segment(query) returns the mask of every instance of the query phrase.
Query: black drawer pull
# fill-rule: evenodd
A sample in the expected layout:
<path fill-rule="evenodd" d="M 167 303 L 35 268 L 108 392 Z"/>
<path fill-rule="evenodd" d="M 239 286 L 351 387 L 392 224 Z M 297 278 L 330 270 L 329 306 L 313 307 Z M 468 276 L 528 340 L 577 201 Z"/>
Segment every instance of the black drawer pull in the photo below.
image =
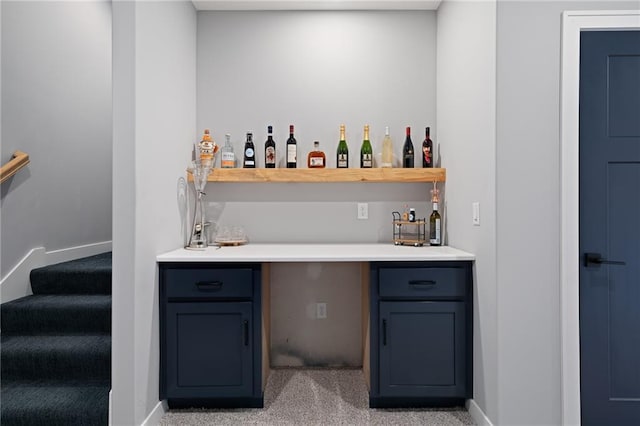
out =
<path fill-rule="evenodd" d="M 416 287 L 432 287 L 436 285 L 436 281 L 432 280 L 411 280 L 410 282 L 409 280 L 409 285 Z"/>
<path fill-rule="evenodd" d="M 199 291 L 208 292 L 212 292 L 219 291 L 221 290 L 223 285 L 222 281 L 201 281 L 196 283 L 196 286 Z"/>
<path fill-rule="evenodd" d="M 244 320 L 243 324 L 244 340 L 244 345 L 247 346 L 249 345 L 249 327 L 248 320 Z"/>
<path fill-rule="evenodd" d="M 383 343 L 383 346 L 386 346 L 387 342 L 387 323 L 386 319 L 383 319 L 382 322 Z"/>

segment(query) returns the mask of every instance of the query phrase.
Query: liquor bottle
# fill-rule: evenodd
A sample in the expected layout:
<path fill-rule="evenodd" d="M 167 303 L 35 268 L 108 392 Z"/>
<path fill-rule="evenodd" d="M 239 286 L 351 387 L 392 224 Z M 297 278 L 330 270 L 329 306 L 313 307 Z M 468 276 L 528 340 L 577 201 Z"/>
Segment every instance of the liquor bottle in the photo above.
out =
<path fill-rule="evenodd" d="M 230 142 L 231 136 L 230 134 L 225 134 L 225 144 L 222 149 L 221 154 L 221 168 L 235 168 L 235 158 L 234 151 L 233 147 Z"/>
<path fill-rule="evenodd" d="M 217 151 L 219 149 L 211 137 L 209 129 L 205 129 L 202 139 L 199 145 L 200 162 L 203 167 L 208 167 L 210 168 L 214 166 L 214 155 Z"/>
<path fill-rule="evenodd" d="M 273 139 L 272 130 L 272 126 L 268 126 L 268 135 L 267 140 L 265 143 L 265 168 L 276 168 L 276 147 L 275 142 Z"/>
<path fill-rule="evenodd" d="M 439 206 L 438 189 L 436 189 L 436 185 L 434 181 L 434 189 L 431 191 L 432 195 L 432 212 L 429 219 L 430 245 L 435 246 L 439 246 L 442 244 L 441 235 L 441 216 L 438 211 Z"/>
<path fill-rule="evenodd" d="M 345 136 L 345 126 L 343 123 L 340 127 L 340 138 L 338 147 L 337 152 L 337 168 L 348 168 L 349 164 L 348 153 L 348 147 Z"/>
<path fill-rule="evenodd" d="M 297 168 L 297 142 L 294 136 L 294 126 L 290 124 L 289 129 L 289 137 L 286 143 L 287 151 L 287 168 Z"/>
<path fill-rule="evenodd" d="M 385 128 L 385 135 L 382 143 L 381 166 L 385 168 L 389 168 L 393 167 L 393 145 L 392 140 L 389 134 L 389 128 L 387 125 Z"/>
<path fill-rule="evenodd" d="M 246 136 L 246 140 L 244 148 L 244 155 L 243 168 L 255 168 L 256 166 L 255 149 L 254 144 L 252 138 L 252 132 L 247 132 Z"/>
<path fill-rule="evenodd" d="M 360 153 L 360 168 L 372 168 L 373 164 L 373 156 L 372 147 L 369 138 L 369 126 L 365 124 L 364 129 L 364 136 L 362 145 Z"/>
<path fill-rule="evenodd" d="M 422 144 L 422 153 L 423 153 L 422 157 L 423 167 L 426 168 L 433 168 L 433 143 L 430 137 L 430 127 L 425 127 L 425 139 Z"/>
<path fill-rule="evenodd" d="M 314 150 L 308 153 L 308 160 L 307 164 L 308 168 L 326 168 L 326 157 L 324 152 L 320 150 L 319 145 L 319 141 L 314 141 Z"/>
<path fill-rule="evenodd" d="M 403 168 L 414 168 L 414 148 L 411 139 L 411 134 L 410 136 L 411 128 L 406 126 L 406 138 L 403 147 Z"/>

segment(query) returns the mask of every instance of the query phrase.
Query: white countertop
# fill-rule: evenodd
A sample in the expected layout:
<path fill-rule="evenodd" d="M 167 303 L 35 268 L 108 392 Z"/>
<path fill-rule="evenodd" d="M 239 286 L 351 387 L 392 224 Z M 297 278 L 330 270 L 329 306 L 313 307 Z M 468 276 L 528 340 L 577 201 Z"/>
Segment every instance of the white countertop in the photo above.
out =
<path fill-rule="evenodd" d="M 241 246 L 217 247 L 209 247 L 204 250 L 187 250 L 183 248 L 177 249 L 157 256 L 157 262 L 350 262 L 373 261 L 442 261 L 475 260 L 475 255 L 448 246 L 432 247 L 395 246 L 391 243 L 349 244 L 268 244 L 251 243 Z"/>

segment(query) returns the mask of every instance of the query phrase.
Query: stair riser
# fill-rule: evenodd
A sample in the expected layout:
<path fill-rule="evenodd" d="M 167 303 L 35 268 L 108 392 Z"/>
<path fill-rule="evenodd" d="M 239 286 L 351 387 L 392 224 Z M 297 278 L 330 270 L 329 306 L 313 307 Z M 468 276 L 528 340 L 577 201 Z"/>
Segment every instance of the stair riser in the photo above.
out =
<path fill-rule="evenodd" d="M 67 333 L 74 334 L 85 333 L 89 334 L 110 333 L 111 329 L 111 307 L 98 309 L 70 311 L 42 310 L 37 311 L 31 310 L 8 310 L 2 309 L 2 331 L 4 335 L 11 335 L 22 334 L 26 335 L 47 334 L 63 334 Z"/>

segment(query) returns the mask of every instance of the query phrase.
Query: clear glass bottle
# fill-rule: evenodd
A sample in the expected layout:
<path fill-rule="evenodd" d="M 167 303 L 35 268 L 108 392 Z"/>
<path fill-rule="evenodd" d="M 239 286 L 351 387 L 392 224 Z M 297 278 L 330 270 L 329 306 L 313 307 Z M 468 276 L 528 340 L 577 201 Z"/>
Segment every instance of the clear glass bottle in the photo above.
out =
<path fill-rule="evenodd" d="M 324 152 L 320 150 L 319 145 L 319 141 L 314 141 L 314 150 L 308 153 L 308 159 L 308 165 L 307 163 L 308 168 L 326 168 L 326 157 Z"/>
<path fill-rule="evenodd" d="M 389 128 L 387 125 L 385 128 L 385 135 L 382 143 L 381 166 L 385 168 L 389 168 L 393 167 L 393 145 L 392 140 L 389 133 Z"/>
<path fill-rule="evenodd" d="M 235 159 L 234 150 L 230 140 L 232 135 L 226 133 L 225 138 L 225 144 L 222 148 L 221 155 L 221 168 L 235 168 Z"/>
<path fill-rule="evenodd" d="M 343 123 L 340 127 L 340 138 L 338 147 L 337 152 L 337 168 L 349 168 L 349 160 L 348 147 L 345 136 L 345 126 Z"/>
<path fill-rule="evenodd" d="M 371 144 L 369 138 L 369 125 L 364 125 L 364 134 L 363 141 L 360 153 L 360 168 L 373 168 L 373 153 Z"/>

